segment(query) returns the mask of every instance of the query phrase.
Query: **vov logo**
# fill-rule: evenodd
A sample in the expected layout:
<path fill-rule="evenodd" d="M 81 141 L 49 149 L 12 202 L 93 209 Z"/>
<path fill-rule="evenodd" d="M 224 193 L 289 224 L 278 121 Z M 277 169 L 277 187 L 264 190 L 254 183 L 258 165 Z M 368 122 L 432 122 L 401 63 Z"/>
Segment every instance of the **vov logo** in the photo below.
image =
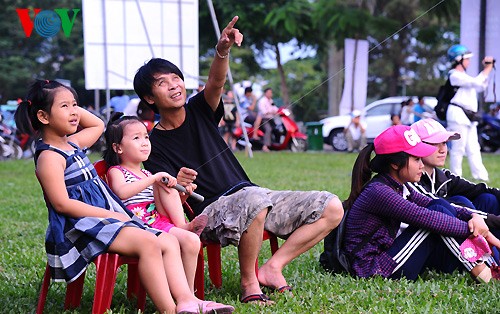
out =
<path fill-rule="evenodd" d="M 41 36 L 47 38 L 53 37 L 62 29 L 66 37 L 70 36 L 77 15 L 80 11 L 80 9 L 72 9 L 73 14 L 70 20 L 69 13 L 70 9 L 61 8 L 52 10 L 43 10 L 39 8 L 31 9 L 34 13 L 33 19 L 30 18 L 30 9 L 26 8 L 16 8 L 16 10 L 23 28 L 25 34 L 27 38 L 31 36 L 33 29 Z"/>

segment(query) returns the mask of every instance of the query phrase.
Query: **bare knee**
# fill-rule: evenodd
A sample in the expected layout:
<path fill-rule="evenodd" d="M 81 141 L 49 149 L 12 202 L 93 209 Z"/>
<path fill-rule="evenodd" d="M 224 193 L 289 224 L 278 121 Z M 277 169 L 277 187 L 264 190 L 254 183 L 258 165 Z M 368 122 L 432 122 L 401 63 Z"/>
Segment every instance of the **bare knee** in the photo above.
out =
<path fill-rule="evenodd" d="M 142 240 L 141 239 L 141 243 L 138 247 L 138 255 L 140 256 L 152 254 L 157 253 L 161 253 L 162 248 L 161 239 L 153 234 L 149 232 L 145 232 L 145 233 Z"/>
<path fill-rule="evenodd" d="M 194 233 L 188 231 L 183 234 L 181 239 L 179 239 L 181 250 L 187 253 L 195 255 L 198 254 L 201 244 L 200 238 Z"/>
<path fill-rule="evenodd" d="M 254 224 L 258 224 L 263 226 L 265 222 L 266 216 L 267 216 L 268 210 L 266 207 L 265 209 L 258 213 L 253 222 L 251 223 Z"/>
<path fill-rule="evenodd" d="M 163 232 L 157 237 L 157 241 L 153 243 L 157 245 L 157 249 L 163 254 L 168 251 L 173 251 L 171 250 L 179 251 L 180 249 L 179 242 L 176 237 L 170 234 Z"/>
<path fill-rule="evenodd" d="M 328 221 L 328 225 L 331 229 L 332 230 L 337 227 L 340 223 L 342 219 L 344 212 L 344 210 L 341 201 L 336 197 L 334 197 L 327 205 L 324 210 L 322 217 Z"/>

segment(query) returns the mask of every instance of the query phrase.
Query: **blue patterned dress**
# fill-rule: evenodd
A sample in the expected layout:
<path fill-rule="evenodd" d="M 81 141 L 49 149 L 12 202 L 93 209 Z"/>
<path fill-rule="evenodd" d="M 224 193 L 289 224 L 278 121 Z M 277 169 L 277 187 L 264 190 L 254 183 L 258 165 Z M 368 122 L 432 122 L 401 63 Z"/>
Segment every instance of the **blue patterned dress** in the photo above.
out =
<path fill-rule="evenodd" d="M 71 151 L 63 151 L 39 140 L 36 147 L 35 164 L 40 153 L 45 150 L 50 150 L 58 153 L 66 158 L 66 168 L 64 174 L 67 191 L 70 199 L 78 200 L 91 205 L 126 214 L 131 217 L 131 221 L 123 222 L 110 218 L 90 217 L 72 218 L 58 213 L 46 198 L 49 224 L 46 233 L 45 246 L 52 279 L 56 281 L 65 281 L 69 283 L 75 280 L 81 275 L 96 256 L 106 252 L 122 227 L 131 226 L 147 230 L 157 235 L 161 233 L 158 229 L 150 228 L 123 206 L 119 199 L 98 176 L 92 164 L 84 152 L 75 143 L 70 143 L 75 149 Z"/>

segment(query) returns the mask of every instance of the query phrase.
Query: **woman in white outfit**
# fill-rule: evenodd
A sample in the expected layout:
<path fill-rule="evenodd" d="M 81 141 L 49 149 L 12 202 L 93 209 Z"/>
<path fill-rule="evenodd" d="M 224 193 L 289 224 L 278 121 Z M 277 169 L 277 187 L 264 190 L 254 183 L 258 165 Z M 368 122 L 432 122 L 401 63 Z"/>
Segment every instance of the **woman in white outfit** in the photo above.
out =
<path fill-rule="evenodd" d="M 448 130 L 454 132 L 461 134 L 461 139 L 452 142 L 450 154 L 450 170 L 457 175 L 462 176 L 462 161 L 465 154 L 467 155 L 472 175 L 474 179 L 484 181 L 489 181 L 488 173 L 482 161 L 477 132 L 477 122 L 469 119 L 463 109 L 478 112 L 478 104 L 477 93 L 486 90 L 488 83 L 488 76 L 493 67 L 493 58 L 488 56 L 483 59 L 484 70 L 475 77 L 470 76 L 466 72 L 473 54 L 464 45 L 453 45 L 448 51 L 448 58 L 452 65 L 452 69 L 449 73 L 450 85 L 459 87 L 448 108 L 446 117 Z"/>

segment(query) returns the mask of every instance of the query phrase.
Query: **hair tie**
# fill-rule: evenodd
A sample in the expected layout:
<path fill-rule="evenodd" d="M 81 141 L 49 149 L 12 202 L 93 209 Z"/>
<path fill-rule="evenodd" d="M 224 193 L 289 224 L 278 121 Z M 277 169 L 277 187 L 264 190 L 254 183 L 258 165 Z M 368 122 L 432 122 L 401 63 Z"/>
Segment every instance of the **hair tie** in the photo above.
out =
<path fill-rule="evenodd" d="M 26 100 L 29 106 L 31 106 L 32 105 L 31 100 Z"/>

